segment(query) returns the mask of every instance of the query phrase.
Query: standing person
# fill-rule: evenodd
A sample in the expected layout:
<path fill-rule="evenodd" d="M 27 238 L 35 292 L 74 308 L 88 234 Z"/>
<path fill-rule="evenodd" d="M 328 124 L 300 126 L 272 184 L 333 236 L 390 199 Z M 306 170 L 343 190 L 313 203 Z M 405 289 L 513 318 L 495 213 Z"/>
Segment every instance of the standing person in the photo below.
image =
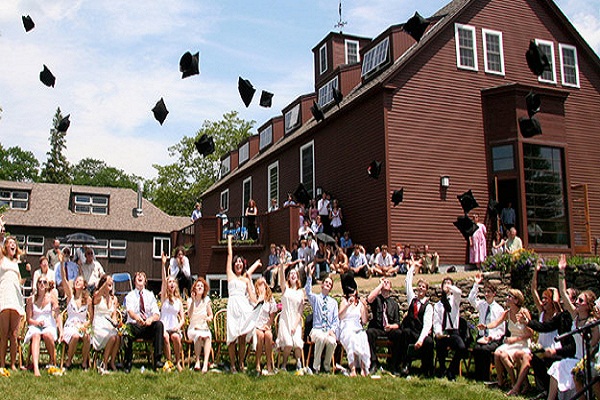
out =
<path fill-rule="evenodd" d="M 129 337 L 125 344 L 125 371 L 130 372 L 132 366 L 133 350 L 133 342 L 138 338 L 142 338 L 153 341 L 153 349 L 154 369 L 158 370 L 164 365 L 161 360 L 163 351 L 164 329 L 156 299 L 151 291 L 146 289 L 147 279 L 145 272 L 139 271 L 134 274 L 134 289 L 127 294 L 125 298 L 125 304 L 127 312 L 127 323 L 130 333 Z"/>
<path fill-rule="evenodd" d="M 317 202 L 314 198 L 310 200 L 309 205 L 309 214 L 310 220 L 315 220 L 319 214 L 319 212 L 317 206 Z"/>
<path fill-rule="evenodd" d="M 461 289 L 454 285 L 452 278 L 446 276 L 442 282 L 442 295 L 440 301 L 437 302 L 434 307 L 433 328 L 436 341 L 436 347 L 437 357 L 440 363 L 439 376 L 445 376 L 450 380 L 455 380 L 459 372 L 460 361 L 467 356 L 467 349 L 459 331 Z M 448 349 L 454 350 L 454 355 L 447 369 L 445 364 L 448 353 Z"/>
<path fill-rule="evenodd" d="M 61 253 L 60 248 L 60 242 L 57 238 L 53 242 L 53 247 L 47 251 L 46 256 L 48 260 L 49 265 L 54 269 L 56 269 L 56 264 L 59 263 L 59 254 Z"/>
<path fill-rule="evenodd" d="M 16 364 L 18 331 L 21 319 L 25 314 L 24 302 L 20 286 L 21 278 L 18 263 L 21 252 L 14 237 L 9 236 L 5 238 L 4 243 L 0 251 L 0 284 L 0 368 L 5 368 L 7 347 L 10 339 L 10 352 L 11 368 L 16 371 Z"/>
<path fill-rule="evenodd" d="M 245 215 L 247 223 L 248 228 L 248 234 L 249 238 L 253 240 L 257 240 L 258 236 L 257 226 L 256 221 L 256 217 L 258 213 L 258 210 L 254 199 L 250 199 L 247 207 L 245 211 Z"/>
<path fill-rule="evenodd" d="M 63 269 L 60 262 L 54 266 L 55 276 L 55 284 L 58 290 L 60 297 L 65 296 L 64 289 L 62 283 L 64 274 L 67 273 L 65 278 L 68 284 L 72 287 L 76 278 L 78 277 L 79 271 L 79 266 L 74 262 L 70 260 L 71 251 L 69 247 L 64 247 L 62 251 L 62 255 L 64 266 L 65 271 L 61 270 Z"/>
<path fill-rule="evenodd" d="M 296 369 L 300 370 L 302 367 L 301 357 L 304 344 L 302 337 L 302 327 L 304 303 L 304 294 L 297 269 L 293 268 L 287 272 L 287 281 L 285 278 L 285 265 L 281 263 L 279 272 L 280 286 L 282 291 L 281 302 L 282 307 L 279 319 L 277 338 L 276 343 L 277 347 L 283 350 L 283 358 L 281 368 L 285 370 L 287 366 L 287 362 L 290 354 L 293 349 L 296 359 Z"/>
<path fill-rule="evenodd" d="M 89 310 L 92 322 L 92 332 L 91 341 L 92 345 L 96 351 L 104 349 L 103 360 L 98 367 L 100 374 L 104 374 L 109 373 L 109 368 L 116 371 L 116 366 L 115 362 L 120 346 L 120 339 L 116 327 L 118 324 L 117 316 L 118 310 L 118 299 L 112 294 L 113 288 L 113 284 L 112 277 L 108 275 L 103 275 L 98 282 L 98 288 L 94 291 Z"/>
<path fill-rule="evenodd" d="M 270 246 L 270 252 L 268 258 L 267 266 L 262 274 L 265 279 L 272 289 L 276 287 L 278 280 L 277 275 L 279 271 L 279 264 L 280 260 L 279 255 L 279 250 L 273 242 Z"/>
<path fill-rule="evenodd" d="M 514 227 L 516 223 L 516 213 L 514 209 L 513 207 L 512 209 L 512 204 L 509 200 L 506 207 L 502 209 L 500 217 L 503 226 L 505 231 L 507 231 Z"/>
<path fill-rule="evenodd" d="M 416 296 L 413 287 L 413 279 L 416 263 L 412 262 L 407 272 L 405 281 L 407 300 L 409 307 L 401 326 L 400 348 L 399 357 L 404 364 L 400 372 L 404 375 L 408 375 L 409 371 L 407 360 L 408 346 L 413 343 L 415 351 L 420 355 L 421 361 L 421 370 L 423 375 L 428 377 L 433 375 L 434 369 L 433 361 L 434 343 L 431 334 L 433 323 L 433 307 L 430 303 L 427 294 L 430 285 L 423 279 L 419 279 L 417 283 L 417 291 Z"/>
<path fill-rule="evenodd" d="M 100 279 L 105 273 L 104 269 L 98 261 L 96 261 L 93 249 L 86 246 L 83 250 L 85 259 L 80 266 L 80 273 L 88 285 L 88 290 L 92 291 L 93 289 L 97 288 Z"/>
<path fill-rule="evenodd" d="M 478 270 L 481 270 L 481 264 L 485 261 L 487 254 L 486 241 L 487 229 L 485 225 L 479 222 L 479 215 L 474 213 L 474 221 L 477 225 L 479 229 L 477 229 L 473 235 L 469 237 L 470 251 L 470 263 L 475 264 Z"/>
<path fill-rule="evenodd" d="M 367 298 L 367 303 L 371 306 L 372 318 L 368 326 L 367 333 L 371 354 L 371 374 L 379 367 L 376 351 L 376 340 L 381 337 L 385 337 L 392 342 L 392 348 L 387 350 L 392 354 L 387 368 L 392 372 L 396 372 L 401 361 L 399 357 L 401 344 L 400 317 L 399 305 L 396 299 L 391 297 L 392 291 L 392 283 L 388 278 L 382 277 L 380 281 L 379 285 L 372 290 Z"/>
<path fill-rule="evenodd" d="M 360 299 L 355 287 L 351 285 L 343 287 L 344 295 L 341 301 L 339 311 L 339 339 L 346 352 L 350 371 L 350 376 L 356 376 L 356 368 L 360 367 L 362 376 L 366 376 L 370 368 L 370 350 L 367 335 L 362 326 L 368 322 L 368 312 L 366 302 L 364 298 Z"/>
<path fill-rule="evenodd" d="M 331 207 L 329 214 L 331 230 L 331 233 L 335 238 L 339 239 L 341 236 L 343 228 L 342 229 L 343 223 L 343 219 L 342 210 L 339 206 L 337 199 L 333 199 Z"/>
<path fill-rule="evenodd" d="M 314 263 L 310 263 L 307 267 L 307 276 L 305 288 L 306 295 L 313 310 L 313 327 L 310 333 L 310 337 L 315 347 L 314 354 L 313 369 L 316 374 L 320 371 L 323 351 L 325 351 L 323 366 L 325 372 L 330 372 L 332 367 L 331 362 L 332 356 L 337 344 L 337 340 L 336 333 L 339 327 L 338 310 L 338 303 L 329 294 L 333 286 L 333 279 L 329 276 L 325 277 L 321 285 L 321 292 L 318 296 L 312 293 L 312 276 L 314 272 Z"/>
<path fill-rule="evenodd" d="M 287 207 L 291 206 L 296 205 L 296 203 L 293 199 L 292 193 L 288 192 L 287 194 L 287 198 L 283 205 L 283 207 Z"/>
<path fill-rule="evenodd" d="M 255 307 L 256 318 L 253 331 L 253 339 L 256 362 L 256 371 L 259 373 L 263 372 L 261 366 L 261 357 L 264 350 L 266 360 L 266 366 L 267 370 L 264 374 L 269 375 L 273 374 L 273 337 L 272 328 L 274 319 L 277 312 L 277 304 L 273 298 L 272 292 L 263 276 L 255 281 L 255 290 L 257 299 L 257 303 Z"/>
<path fill-rule="evenodd" d="M 246 369 L 244 364 L 246 341 L 254 326 L 252 303 L 256 303 L 256 298 L 251 278 L 252 274 L 256 268 L 263 266 L 259 258 L 245 274 L 245 260 L 239 256 L 233 257 L 232 242 L 232 236 L 228 234 L 228 252 L 226 270 L 229 298 L 227 304 L 227 342 L 229 355 L 231 364 L 230 367 L 232 373 L 236 373 L 238 369 L 242 372 Z M 239 346 L 236 352 L 236 344 Z"/>
<path fill-rule="evenodd" d="M 185 250 L 183 246 L 178 246 L 175 251 L 175 257 L 171 258 L 170 262 L 168 275 L 169 277 L 177 280 L 180 293 L 181 296 L 189 295 L 191 288 L 192 281 L 191 274 L 190 263 L 188 258 L 185 254 Z"/>
<path fill-rule="evenodd" d="M 63 340 L 67 346 L 67 356 L 65 364 L 65 368 L 69 369 L 72 364 L 72 359 L 76 351 L 78 342 L 82 341 L 83 345 L 82 350 L 82 367 L 85 371 L 89 368 L 89 364 L 91 340 L 88 330 L 90 323 L 88 319 L 88 310 L 92 302 L 88 291 L 87 290 L 87 285 L 82 276 L 77 276 L 74 281 L 72 288 L 70 282 L 66 279 L 62 279 L 61 286 L 66 298 L 66 303 L 67 319 L 64 325 L 63 334 Z M 67 276 L 65 257 L 64 251 L 59 258 L 59 268 L 62 272 L 62 276 Z"/>
<path fill-rule="evenodd" d="M 202 367 L 202 373 L 208 372 L 208 365 L 211 348 L 212 333 L 209 328 L 208 324 L 213 318 L 212 306 L 209 294 L 210 291 L 208 283 L 202 278 L 198 278 L 192 287 L 191 297 L 188 300 L 188 306 L 187 311 L 189 319 L 189 323 L 187 333 L 190 340 L 194 343 L 195 359 L 194 371 L 198 371 L 201 369 L 200 362 L 200 352 L 204 349 L 204 359 Z"/>
<path fill-rule="evenodd" d="M 29 327 L 24 339 L 24 343 L 31 343 L 31 352 L 33 363 L 34 376 L 40 376 L 39 364 L 40 348 L 40 343 L 43 340 L 50 356 L 50 365 L 56 365 L 56 353 L 55 351 L 57 338 L 62 342 L 62 321 L 57 298 L 50 293 L 49 286 L 49 282 L 46 277 L 41 277 L 36 283 L 37 289 L 34 296 L 28 298 L 26 312 Z"/>
<path fill-rule="evenodd" d="M 508 237 L 505 244 L 506 250 L 507 252 L 512 254 L 519 250 L 523 248 L 522 240 L 517 235 L 517 231 L 515 227 L 512 227 L 508 232 Z"/>
<path fill-rule="evenodd" d="M 181 372 L 183 369 L 181 357 L 182 351 L 182 328 L 185 322 L 185 318 L 183 306 L 177 281 L 174 277 L 167 277 L 166 267 L 167 257 L 163 252 L 162 257 L 162 282 L 160 295 L 161 299 L 160 320 L 163 325 L 164 335 L 164 353 L 167 361 L 171 361 L 171 341 L 173 344 L 173 348 L 175 355 L 175 363 L 177 370 Z"/>
<path fill-rule="evenodd" d="M 501 324 L 495 328 L 479 330 L 477 339 L 473 351 L 473 355 L 475 363 L 475 379 L 478 381 L 490 381 L 490 366 L 493 360 L 493 352 L 502 344 L 502 340 L 505 334 L 505 325 Z M 483 288 L 484 300 L 478 299 L 479 289 L 483 282 L 483 275 L 479 272 L 475 277 L 473 286 L 468 296 L 468 300 L 478 313 L 480 323 L 487 325 L 501 317 L 505 310 L 494 300 L 497 292 L 497 286 L 489 282 L 485 283 Z"/>
<path fill-rule="evenodd" d="M 35 294 L 37 289 L 37 281 L 41 278 L 46 278 L 49 284 L 47 289 L 55 295 L 55 297 L 58 297 L 58 293 L 55 288 L 55 273 L 54 269 L 50 268 L 48 260 L 44 255 L 39 258 L 39 264 L 40 268 L 35 271 L 33 275 L 32 283 L 33 287 L 33 294 Z"/>
<path fill-rule="evenodd" d="M 321 221 L 323 225 L 325 233 L 330 234 L 331 230 L 330 229 L 330 217 L 329 219 L 330 202 L 327 197 L 327 192 L 322 192 L 322 198 L 318 201 L 317 206 L 318 213 L 321 217 Z"/>
<path fill-rule="evenodd" d="M 268 207 L 268 212 L 273 212 L 279 209 L 279 206 L 276 198 L 272 198 L 270 204 L 269 209 Z"/>
<path fill-rule="evenodd" d="M 196 202 L 195 205 L 194 209 L 191 215 L 191 221 L 194 222 L 200 218 L 202 217 L 202 213 L 201 208 L 202 210 L 202 205 L 200 202 Z"/>

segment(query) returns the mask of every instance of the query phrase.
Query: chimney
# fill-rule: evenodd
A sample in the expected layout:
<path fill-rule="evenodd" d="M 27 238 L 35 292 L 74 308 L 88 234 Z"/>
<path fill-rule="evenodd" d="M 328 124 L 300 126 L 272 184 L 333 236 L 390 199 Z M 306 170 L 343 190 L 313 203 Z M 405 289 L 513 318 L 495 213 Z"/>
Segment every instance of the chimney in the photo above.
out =
<path fill-rule="evenodd" d="M 139 180 L 138 184 L 137 197 L 137 208 L 132 209 L 132 214 L 134 218 L 138 217 L 143 216 L 142 201 L 143 186 L 143 182 Z"/>

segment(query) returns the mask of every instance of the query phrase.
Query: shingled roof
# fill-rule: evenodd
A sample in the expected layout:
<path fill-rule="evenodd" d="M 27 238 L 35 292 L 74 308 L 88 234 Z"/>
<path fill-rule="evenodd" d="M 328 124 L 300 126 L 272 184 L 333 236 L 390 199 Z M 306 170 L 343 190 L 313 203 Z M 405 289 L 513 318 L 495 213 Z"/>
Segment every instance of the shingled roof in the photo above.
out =
<path fill-rule="evenodd" d="M 142 200 L 143 215 L 139 217 L 134 217 L 132 211 L 137 205 L 137 192 L 131 189 L 82 186 L 59 184 L 13 182 L 0 180 L 0 190 L 19 190 L 29 192 L 29 205 L 28 210 L 16 210 L 12 209 L 5 212 L 5 221 L 9 230 L 11 226 L 41 227 L 48 228 L 64 228 L 77 230 L 147 232 L 154 233 L 169 233 L 175 230 L 179 230 L 190 224 L 190 219 L 186 217 L 176 217 L 170 216 L 145 199 Z M 109 196 L 108 215 L 95 215 L 74 213 L 70 207 L 72 193 L 79 194 Z"/>

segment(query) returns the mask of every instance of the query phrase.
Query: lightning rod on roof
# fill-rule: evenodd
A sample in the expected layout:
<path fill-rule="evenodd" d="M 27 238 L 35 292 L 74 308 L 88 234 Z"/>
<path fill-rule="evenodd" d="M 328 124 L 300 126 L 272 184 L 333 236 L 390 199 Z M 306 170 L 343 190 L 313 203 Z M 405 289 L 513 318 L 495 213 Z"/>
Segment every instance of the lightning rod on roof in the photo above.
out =
<path fill-rule="evenodd" d="M 343 21 L 342 16 L 342 0 L 339 0 L 339 6 L 338 10 L 339 16 L 339 20 L 334 26 L 334 28 L 338 28 L 340 29 L 340 33 L 344 33 L 342 31 L 344 26 L 347 24 L 347 21 Z"/>

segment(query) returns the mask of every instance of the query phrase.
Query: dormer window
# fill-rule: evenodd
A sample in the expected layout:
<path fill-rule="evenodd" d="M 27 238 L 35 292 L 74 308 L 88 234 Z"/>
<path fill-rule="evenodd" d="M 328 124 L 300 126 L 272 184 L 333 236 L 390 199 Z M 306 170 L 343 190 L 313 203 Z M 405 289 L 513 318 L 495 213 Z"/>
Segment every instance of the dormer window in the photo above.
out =
<path fill-rule="evenodd" d="M 0 205 L 6 205 L 9 209 L 22 210 L 27 210 L 29 201 L 29 192 L 24 191 L 8 190 L 0 190 Z"/>
<path fill-rule="evenodd" d="M 389 61 L 389 37 L 387 37 L 371 49 L 365 53 L 362 66 L 361 77 L 364 77 L 378 70 Z"/>
<path fill-rule="evenodd" d="M 300 123 L 300 104 L 296 104 L 293 108 L 286 112 L 284 117 L 285 121 L 285 132 L 286 134 L 290 132 L 297 127 Z"/>
<path fill-rule="evenodd" d="M 231 158 L 229 154 L 227 157 L 221 160 L 221 176 L 223 176 L 229 173 L 231 168 Z"/>
<path fill-rule="evenodd" d="M 319 106 L 323 107 L 330 103 L 334 100 L 333 95 L 333 91 L 338 88 L 338 77 L 336 76 L 319 89 L 318 94 L 318 102 Z"/>
<path fill-rule="evenodd" d="M 326 71 L 328 67 L 327 58 L 327 45 L 323 44 L 319 50 L 319 66 L 320 66 L 319 70 L 320 74 L 322 74 Z"/>
<path fill-rule="evenodd" d="M 73 211 L 78 214 L 108 215 L 108 207 L 109 201 L 108 196 L 100 195 L 74 194 L 74 200 Z"/>
<path fill-rule="evenodd" d="M 244 143 L 239 149 L 239 164 L 241 164 L 249 159 L 249 142 Z"/>
<path fill-rule="evenodd" d="M 345 58 L 346 64 L 354 64 L 359 62 L 360 61 L 359 52 L 359 42 L 355 40 L 345 40 Z"/>
<path fill-rule="evenodd" d="M 273 139 L 273 130 L 272 125 L 269 125 L 259 133 L 259 150 L 263 149 L 272 143 Z"/>

